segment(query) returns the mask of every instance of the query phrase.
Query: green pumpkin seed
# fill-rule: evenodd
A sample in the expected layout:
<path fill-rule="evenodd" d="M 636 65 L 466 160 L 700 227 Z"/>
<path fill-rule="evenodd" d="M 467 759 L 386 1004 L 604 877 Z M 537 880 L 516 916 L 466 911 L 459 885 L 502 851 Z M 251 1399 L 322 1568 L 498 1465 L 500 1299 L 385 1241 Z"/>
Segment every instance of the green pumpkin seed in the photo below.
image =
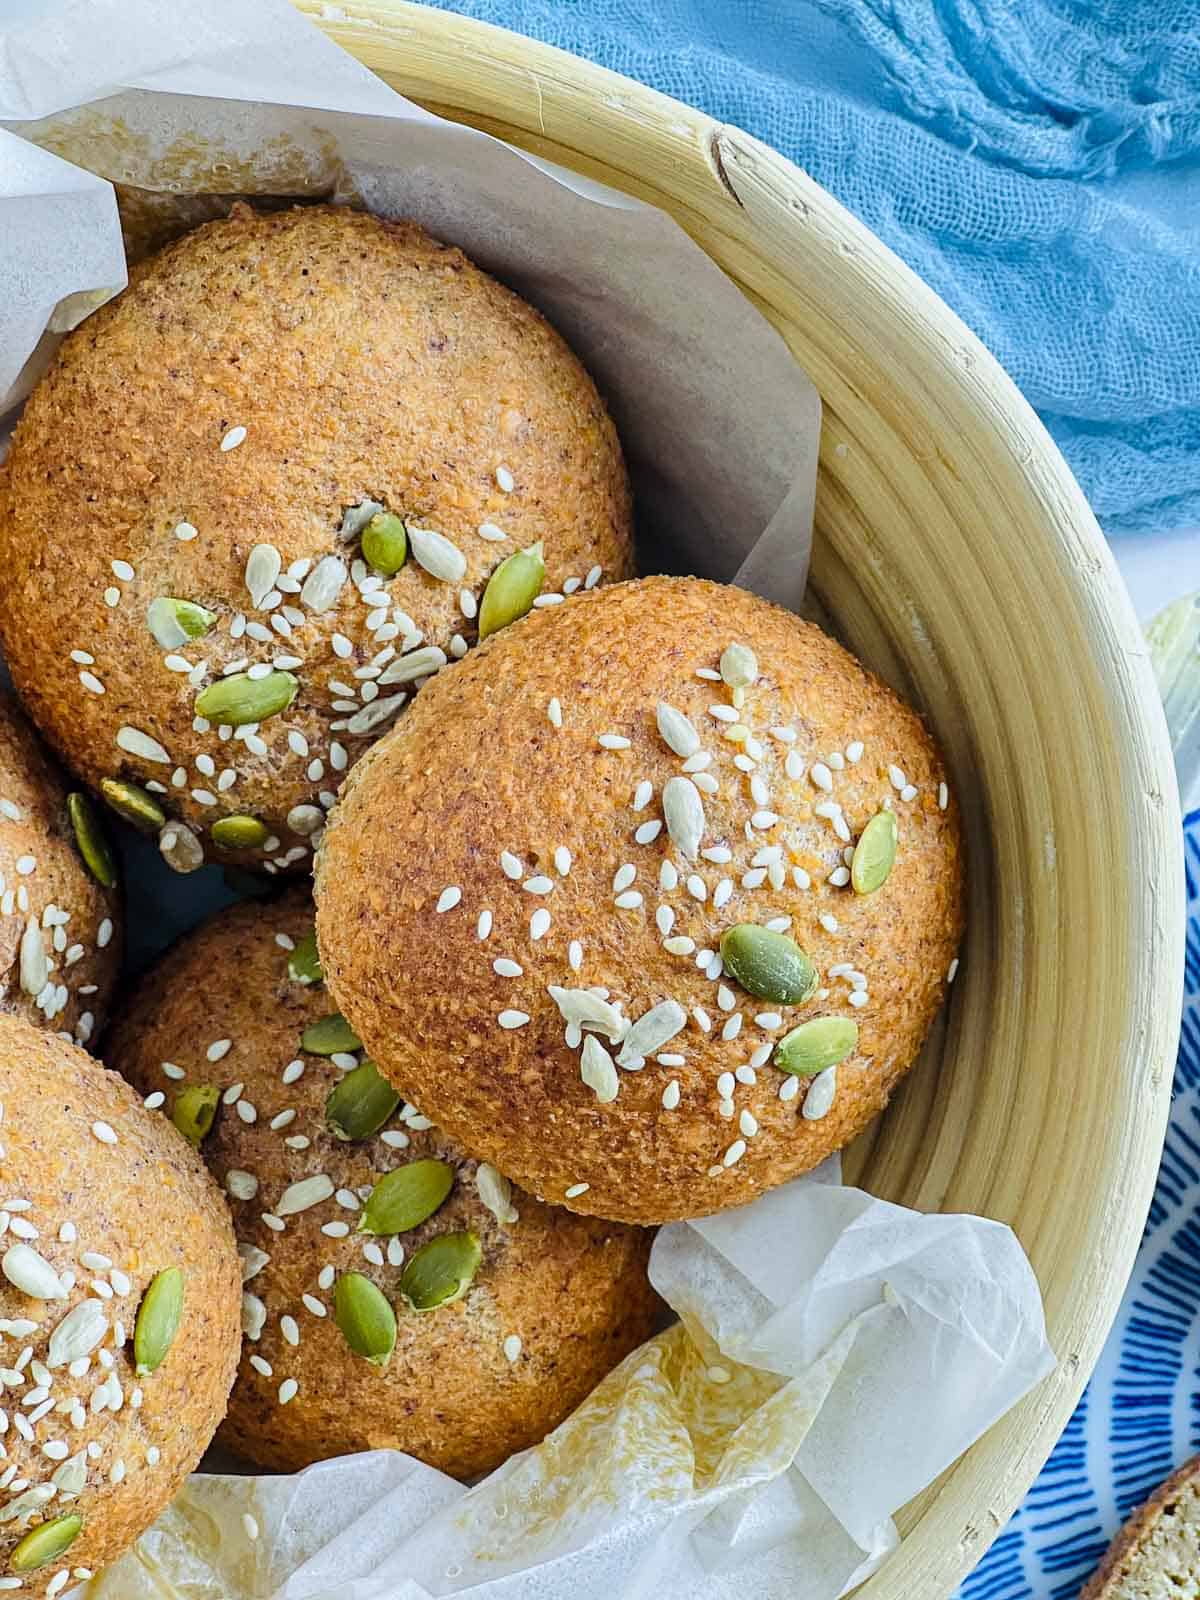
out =
<path fill-rule="evenodd" d="M 67 809 L 79 852 L 92 875 L 103 888 L 111 889 L 116 886 L 118 871 L 115 858 L 96 811 L 88 797 L 79 791 L 67 796 Z"/>
<path fill-rule="evenodd" d="M 411 1162 L 390 1172 L 375 1185 L 363 1208 L 359 1231 L 382 1236 L 394 1235 L 414 1228 L 434 1214 L 444 1202 L 454 1182 L 454 1169 L 449 1163 L 431 1158 Z"/>
<path fill-rule="evenodd" d="M 258 818 L 247 815 L 236 815 L 222 818 L 212 824 L 210 832 L 214 843 L 220 848 L 229 850 L 258 848 L 271 836 L 268 827 Z"/>
<path fill-rule="evenodd" d="M 183 1089 L 175 1098 L 172 1114 L 172 1120 L 177 1129 L 197 1148 L 211 1129 L 215 1118 L 220 1095 L 216 1086 L 208 1084 L 196 1084 Z"/>
<path fill-rule="evenodd" d="M 354 1353 L 377 1365 L 385 1364 L 393 1352 L 396 1336 L 396 1318 L 393 1308 L 379 1288 L 366 1277 L 356 1272 L 347 1272 L 338 1279 L 334 1293 L 334 1318 L 348 1345 Z"/>
<path fill-rule="evenodd" d="M 302 1034 L 300 1043 L 302 1049 L 316 1055 L 329 1056 L 340 1053 L 352 1053 L 362 1049 L 362 1044 L 340 1012 L 333 1012 L 309 1025 Z"/>
<path fill-rule="evenodd" d="M 236 727 L 251 723 L 257 723 L 286 709 L 295 697 L 299 687 L 297 678 L 289 672 L 276 670 L 263 677 L 252 679 L 245 674 L 237 674 L 219 679 L 201 692 L 193 703 L 196 713 L 216 724 Z"/>
<path fill-rule="evenodd" d="M 156 833 L 166 822 L 166 814 L 150 792 L 135 784 L 118 779 L 103 779 L 100 785 L 101 795 L 112 810 L 135 827 L 146 833 Z"/>
<path fill-rule="evenodd" d="M 150 1283 L 138 1309 L 134 1331 L 134 1353 L 137 1376 L 144 1376 L 154 1372 L 166 1357 L 177 1334 L 182 1315 L 184 1296 L 184 1276 L 181 1268 L 173 1267 L 159 1272 Z"/>
<path fill-rule="evenodd" d="M 502 629 L 526 614 L 531 608 L 543 585 L 545 574 L 543 543 L 539 542 L 510 556 L 494 570 L 486 586 L 478 613 L 478 633 L 481 640 Z"/>
<path fill-rule="evenodd" d="M 173 651 L 206 634 L 217 620 L 216 614 L 193 602 L 172 597 L 160 597 L 152 601 L 147 611 L 147 625 L 157 643 L 166 650 Z"/>
<path fill-rule="evenodd" d="M 720 950 L 726 972 L 751 995 L 779 1004 L 800 1004 L 815 992 L 819 980 L 817 970 L 808 955 L 790 937 L 756 924 L 740 924 L 726 930 L 721 939 Z"/>
<path fill-rule="evenodd" d="M 391 577 L 402 568 L 407 557 L 408 548 L 407 531 L 404 521 L 395 513 L 379 512 L 368 521 L 361 537 L 361 548 L 364 559 L 376 570 Z"/>
<path fill-rule="evenodd" d="M 851 867 L 851 883 L 855 892 L 861 895 L 873 893 L 881 887 L 891 873 L 897 854 L 898 826 L 895 814 L 889 810 L 882 810 L 869 820 L 855 847 Z"/>
<path fill-rule="evenodd" d="M 18 1573 L 31 1572 L 43 1567 L 60 1557 L 71 1546 L 82 1530 L 83 1521 L 79 1513 L 62 1516 L 42 1524 L 25 1535 L 12 1551 L 9 1560 L 11 1570 Z"/>
<path fill-rule="evenodd" d="M 791 1031 L 780 1041 L 774 1056 L 774 1063 L 780 1070 L 800 1076 L 811 1077 L 841 1062 L 856 1048 L 858 1040 L 858 1025 L 848 1018 L 822 1017 L 809 1020 Z"/>
<path fill-rule="evenodd" d="M 461 1297 L 469 1287 L 479 1266 L 482 1252 L 477 1236 L 471 1231 L 436 1236 L 428 1241 L 409 1260 L 400 1279 L 400 1292 L 414 1311 L 428 1311 L 453 1302 Z"/>
<path fill-rule="evenodd" d="M 327 1097 L 325 1108 L 326 1122 L 335 1137 L 348 1141 L 367 1139 L 379 1131 L 392 1115 L 402 1098 L 381 1075 L 373 1062 L 368 1059 L 343 1077 Z"/>
<path fill-rule="evenodd" d="M 322 982 L 323 976 L 314 928 L 298 941 L 289 955 L 288 964 L 288 976 L 290 981 L 307 985 Z"/>

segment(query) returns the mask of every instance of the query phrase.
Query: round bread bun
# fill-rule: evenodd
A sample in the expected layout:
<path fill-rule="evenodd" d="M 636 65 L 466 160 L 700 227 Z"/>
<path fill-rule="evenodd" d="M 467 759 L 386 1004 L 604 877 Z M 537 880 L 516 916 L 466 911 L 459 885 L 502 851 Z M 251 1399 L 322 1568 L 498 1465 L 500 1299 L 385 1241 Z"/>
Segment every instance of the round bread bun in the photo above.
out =
<path fill-rule="evenodd" d="M 166 1092 L 168 1114 L 179 1092 L 200 1083 L 220 1087 L 224 1100 L 201 1152 L 230 1197 L 245 1277 L 245 1352 L 220 1440 L 236 1453 L 266 1468 L 293 1471 L 330 1455 L 395 1447 L 461 1479 L 485 1472 L 556 1427 L 615 1365 L 651 1333 L 659 1304 L 646 1278 L 650 1232 L 579 1217 L 539 1203 L 470 1159 L 407 1104 L 398 1105 L 378 1134 L 351 1143 L 331 1134 L 325 1102 L 356 1062 L 353 1055 L 328 1059 L 301 1048 L 301 1035 L 333 1007 L 325 986 L 290 980 L 288 946 L 312 935 L 312 903 L 305 890 L 272 904 L 244 903 L 220 914 L 175 946 L 144 982 L 111 1031 L 110 1053 L 141 1090 Z M 450 1165 L 454 1180 L 447 1199 L 425 1222 L 392 1237 L 357 1232 L 372 1186 L 393 1169 L 429 1158 Z M 430 1239 L 469 1230 L 477 1236 L 483 1256 L 464 1298 L 421 1312 L 407 1308 L 400 1290 L 404 1265 Z M 335 1320 L 337 1285 L 351 1271 L 366 1276 L 396 1309 L 395 1349 L 384 1366 L 353 1353 Z M 314 1178 L 326 1197 L 295 1213 L 283 1195 Z"/>
<path fill-rule="evenodd" d="M 204 225 L 133 269 L 129 287 L 72 333 L 27 403 L 0 478 L 0 553 L 8 583 L 0 636 L 16 685 L 48 738 L 95 790 L 107 779 L 134 783 L 156 797 L 141 811 L 171 864 L 186 871 L 205 858 L 275 870 L 308 870 L 313 842 L 345 771 L 436 667 L 475 642 L 479 602 L 493 569 L 522 548 L 543 545 L 547 594 L 631 572 L 630 495 L 616 433 L 591 380 L 555 331 L 530 306 L 417 226 L 327 205 L 259 215 L 240 203 L 228 219 Z M 364 561 L 358 525 L 375 507 L 408 524 L 408 561 L 390 578 Z M 204 696 L 230 674 L 217 706 Z"/>
<path fill-rule="evenodd" d="M 99 1034 L 115 980 L 120 957 L 118 867 L 96 805 L 77 788 L 69 796 L 64 776 L 48 756 L 12 697 L 0 692 L 0 1010 L 55 1030 L 83 1045 Z M 90 869 L 82 853 L 77 825 L 91 854 L 94 840 L 101 852 Z"/>
<path fill-rule="evenodd" d="M 751 1199 L 836 1152 L 880 1110 L 916 1055 L 945 989 L 962 922 L 961 840 L 938 751 L 918 716 L 822 631 L 744 591 L 693 579 L 655 578 L 580 597 L 554 613 L 530 615 L 425 691 L 412 712 L 356 771 L 327 829 L 317 868 L 317 926 L 327 982 L 375 1060 L 446 1129 L 533 1193 L 593 1214 L 646 1223 L 701 1216 Z M 812 998 L 786 1003 L 752 995 L 720 967 L 721 936 L 737 925 L 776 923 L 815 964 Z M 813 1078 L 777 1070 L 774 1050 L 799 1025 L 819 1018 L 857 1025 L 857 1042 L 837 1067 Z M 845 855 L 881 808 L 898 819 L 898 856 L 883 887 L 859 895 L 849 884 Z M 720 664 L 754 654 L 757 679 L 737 689 L 720 679 Z M 691 772 L 657 727 L 659 702 L 689 721 L 673 735 Z M 596 986 L 610 1003 L 584 1035 L 571 1021 L 596 1010 Z M 656 1017 L 623 1045 L 625 1031 L 656 1007 Z"/>
<path fill-rule="evenodd" d="M 239 1275 L 233 1234 L 219 1193 L 186 1142 L 147 1109 L 122 1079 L 71 1044 L 7 1015 L 0 1018 L 0 1134 L 4 1170 L 3 1237 L 0 1241 L 0 1305 L 5 1425 L 0 1497 L 0 1577 L 21 1577 L 20 1596 L 53 1595 L 109 1564 L 148 1527 L 199 1461 L 222 1415 L 237 1364 Z M 167 1303 L 182 1274 L 182 1309 L 173 1325 Z"/>

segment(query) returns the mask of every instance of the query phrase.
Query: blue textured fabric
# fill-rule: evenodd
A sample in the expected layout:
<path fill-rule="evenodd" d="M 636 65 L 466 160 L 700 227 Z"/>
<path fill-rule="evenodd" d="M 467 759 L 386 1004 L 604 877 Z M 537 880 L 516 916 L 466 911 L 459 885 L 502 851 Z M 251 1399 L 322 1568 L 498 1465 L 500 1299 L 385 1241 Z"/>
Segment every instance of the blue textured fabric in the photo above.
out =
<path fill-rule="evenodd" d="M 919 272 L 991 348 L 1043 417 L 1110 533 L 1200 524 L 1200 0 L 435 0 L 442 5 L 556 44 L 630 75 L 759 136 L 804 166 Z"/>

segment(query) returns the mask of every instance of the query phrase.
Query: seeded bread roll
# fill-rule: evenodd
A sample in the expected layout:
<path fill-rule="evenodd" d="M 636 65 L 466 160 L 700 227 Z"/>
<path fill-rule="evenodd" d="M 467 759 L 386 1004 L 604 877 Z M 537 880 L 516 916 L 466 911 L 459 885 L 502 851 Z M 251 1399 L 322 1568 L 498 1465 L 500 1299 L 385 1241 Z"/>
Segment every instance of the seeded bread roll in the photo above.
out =
<path fill-rule="evenodd" d="M 617 435 L 589 377 L 557 334 L 531 307 L 418 227 L 330 206 L 259 215 L 240 203 L 228 220 L 206 224 L 133 269 L 129 288 L 73 332 L 28 402 L 0 477 L 0 555 L 8 586 L 0 635 L 16 684 L 45 733 L 89 784 L 134 784 L 108 793 L 125 816 L 158 835 L 167 860 L 186 871 L 206 857 L 276 870 L 303 870 L 345 769 L 393 718 L 422 679 L 477 639 L 477 609 L 491 574 L 505 559 L 540 543 L 545 558 L 509 570 L 501 610 L 631 570 L 630 502 Z"/>
<path fill-rule="evenodd" d="M 4 1167 L 3 1237 L 0 1241 L 0 1308 L 5 1418 L 0 1500 L 0 1573 L 4 1588 L 24 1596 L 53 1595 L 110 1563 L 152 1522 L 200 1459 L 224 1411 L 238 1351 L 238 1263 L 232 1232 L 219 1192 L 186 1144 L 143 1106 L 128 1085 L 76 1047 L 15 1017 L 0 1017 L 0 1142 Z"/>
<path fill-rule="evenodd" d="M 64 1034 L 86 1046 L 102 1025 L 119 961 L 117 863 L 92 802 L 78 789 L 68 795 L 62 772 L 51 761 L 11 696 L 0 693 L 0 1009 Z"/>
<path fill-rule="evenodd" d="M 526 1188 L 578 1210 L 643 1223 L 698 1216 L 747 1201 L 839 1150 L 880 1109 L 916 1054 L 945 989 L 963 918 L 960 833 L 937 750 L 917 715 L 821 631 L 745 592 L 699 580 L 655 578 L 574 599 L 553 615 L 532 614 L 431 687 L 354 775 L 327 829 L 317 868 L 317 928 L 329 986 L 378 1064 L 447 1130 Z"/>
<path fill-rule="evenodd" d="M 219 915 L 175 947 L 145 981 L 111 1031 L 111 1054 L 144 1092 L 165 1091 L 168 1115 L 203 1084 L 221 1092 L 222 1104 L 201 1151 L 230 1197 L 245 1277 L 243 1361 L 221 1438 L 232 1450 L 266 1468 L 292 1471 L 328 1456 L 383 1447 L 397 1447 L 459 1478 L 486 1472 L 557 1425 L 619 1361 L 651 1333 L 658 1303 L 645 1277 L 650 1232 L 578 1217 L 538 1202 L 466 1156 L 358 1061 L 355 1052 L 324 1057 L 301 1044 L 305 1030 L 329 1014 L 332 1002 L 320 982 L 305 985 L 288 977 L 312 935 L 312 904 L 306 891 L 273 904 L 243 904 Z M 405 1303 L 421 1247 L 472 1251 L 461 1238 L 469 1230 L 482 1252 L 461 1298 L 421 1312 Z M 387 1325 L 394 1316 L 394 1351 L 379 1365 L 349 1345 L 363 1308 Z M 381 1209 L 397 1182 L 402 1196 L 410 1179 L 434 1183 L 426 1207 L 450 1184 L 447 1198 L 423 1221 L 421 1204 L 400 1218 Z M 397 1220 L 415 1223 L 399 1232 L 356 1232 L 363 1221 L 390 1227 Z M 354 1141 L 334 1136 L 332 1122 L 348 1133 L 379 1130 Z M 383 1359 L 389 1338 L 366 1348 Z"/>
<path fill-rule="evenodd" d="M 1118 1534 L 1092 1580 L 1080 1596 L 1080 1600 L 1180 1600 L 1200 1594 L 1200 1455 L 1184 1463 L 1133 1515 Z"/>

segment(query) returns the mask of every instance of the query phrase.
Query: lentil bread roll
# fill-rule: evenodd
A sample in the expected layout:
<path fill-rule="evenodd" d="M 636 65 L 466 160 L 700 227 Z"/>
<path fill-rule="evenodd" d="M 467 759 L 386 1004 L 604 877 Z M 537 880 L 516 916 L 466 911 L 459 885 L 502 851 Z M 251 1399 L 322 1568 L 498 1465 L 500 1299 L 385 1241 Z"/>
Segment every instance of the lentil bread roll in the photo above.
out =
<path fill-rule="evenodd" d="M 0 1573 L 6 1589 L 23 1596 L 53 1595 L 110 1563 L 153 1521 L 200 1459 L 223 1413 L 237 1363 L 239 1274 L 233 1235 L 219 1192 L 185 1142 L 146 1109 L 124 1081 L 71 1044 L 7 1015 L 0 1018 L 0 1142 L 4 1168 L 3 1237 L 0 1241 L 0 1336 L 3 1360 L 4 1458 L 0 1465 Z"/>
<path fill-rule="evenodd" d="M 630 498 L 616 433 L 591 380 L 555 331 L 526 303 L 415 225 L 325 205 L 260 215 L 240 203 L 228 219 L 204 225 L 133 269 L 129 287 L 72 333 L 27 403 L 0 478 L 0 552 L 9 586 L 0 635 L 16 684 L 44 733 L 95 790 L 106 780 L 140 789 L 110 794 L 124 815 L 159 834 L 165 857 L 182 871 L 208 857 L 276 870 L 303 869 L 345 769 L 404 705 L 419 681 L 476 640 L 480 597 L 494 568 L 524 548 L 542 545 L 545 572 L 521 570 L 518 602 L 631 572 Z"/>
<path fill-rule="evenodd" d="M 53 764 L 11 696 L 0 693 L 0 1011 L 16 1014 L 86 1045 L 99 1033 L 115 979 L 120 954 L 118 867 L 95 808 L 83 792 L 68 793 L 62 772 Z"/>
<path fill-rule="evenodd" d="M 646 1278 L 650 1232 L 596 1221 L 539 1203 L 464 1154 L 350 1053 L 325 1057 L 301 1044 L 307 1029 L 328 1015 L 332 1002 L 320 982 L 305 985 L 288 974 L 311 946 L 313 905 L 305 890 L 274 904 L 244 903 L 218 915 L 175 947 L 144 982 L 112 1029 L 110 1050 L 142 1091 L 167 1093 L 167 1112 L 205 1085 L 223 1101 L 201 1151 L 231 1200 L 245 1278 L 245 1349 L 221 1442 L 265 1468 L 293 1471 L 330 1455 L 396 1447 L 462 1479 L 485 1472 L 556 1427 L 615 1365 L 651 1333 L 659 1304 Z M 443 1248 L 465 1248 L 463 1297 L 425 1311 L 410 1309 L 404 1298 L 421 1247 Z M 354 1351 L 341 1325 L 372 1311 L 385 1335 L 394 1316 L 394 1350 L 381 1365 Z M 383 1209 L 394 1184 L 433 1182 L 432 1194 L 402 1217 Z M 388 1228 L 397 1220 L 415 1224 L 398 1233 L 357 1232 L 364 1220 Z M 378 1131 L 352 1141 L 333 1135 L 331 1119 L 345 1132 Z M 482 1251 L 472 1277 L 468 1231 Z M 425 1219 L 422 1212 L 450 1183 L 447 1198 Z M 365 1347 L 383 1358 L 391 1338 Z"/>
<path fill-rule="evenodd" d="M 357 768 L 327 829 L 317 868 L 317 929 L 328 985 L 378 1064 L 453 1135 L 533 1192 L 585 1212 L 644 1223 L 699 1216 L 745 1202 L 838 1151 L 880 1110 L 916 1055 L 945 990 L 963 919 L 960 829 L 937 749 L 917 715 L 822 631 L 745 592 L 695 579 L 655 578 L 577 598 L 552 615 L 530 615 L 425 691 L 409 717 Z"/>

